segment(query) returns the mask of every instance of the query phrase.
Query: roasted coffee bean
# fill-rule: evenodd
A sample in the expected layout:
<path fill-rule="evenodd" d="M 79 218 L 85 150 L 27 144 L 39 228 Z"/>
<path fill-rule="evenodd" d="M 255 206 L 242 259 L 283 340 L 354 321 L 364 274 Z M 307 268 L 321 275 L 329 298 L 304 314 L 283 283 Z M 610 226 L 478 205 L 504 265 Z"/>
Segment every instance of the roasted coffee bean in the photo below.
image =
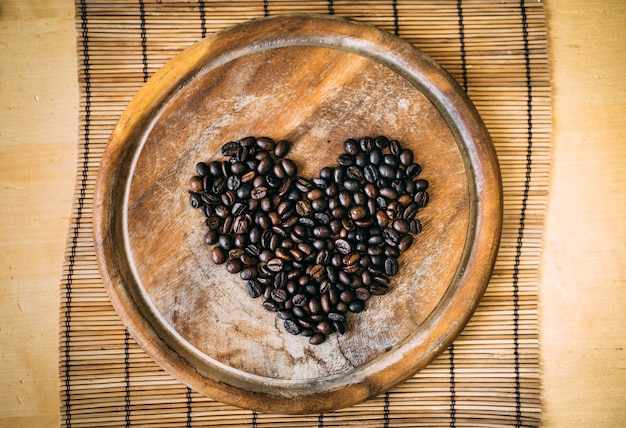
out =
<path fill-rule="evenodd" d="M 352 155 L 356 155 L 359 151 L 360 150 L 359 145 L 357 141 L 353 139 L 347 139 L 344 143 L 344 150 L 347 154 Z"/>
<path fill-rule="evenodd" d="M 195 209 L 200 208 L 203 204 L 203 202 L 201 196 L 197 193 L 190 192 L 189 200 L 191 207 Z"/>
<path fill-rule="evenodd" d="M 256 146 L 263 150 L 267 151 L 271 151 L 275 149 L 275 144 L 274 140 L 268 137 L 258 137 L 260 138 L 256 138 Z"/>
<path fill-rule="evenodd" d="M 324 274 L 324 270 L 325 270 L 322 264 L 316 264 L 310 267 L 308 274 L 309 274 L 311 278 L 316 279 L 321 278 Z"/>
<path fill-rule="evenodd" d="M 356 205 L 350 208 L 348 213 L 351 219 L 357 221 L 355 220 L 360 220 L 367 216 L 368 214 L 368 210 L 365 206 L 361 205 Z"/>
<path fill-rule="evenodd" d="M 417 234 L 421 233 L 422 229 L 422 223 L 416 218 L 412 220 L 411 220 L 409 224 L 410 229 L 411 233 L 416 234 Z"/>
<path fill-rule="evenodd" d="M 404 234 L 409 232 L 409 224 L 406 220 L 402 218 L 398 218 L 393 221 L 392 227 L 397 231 Z"/>
<path fill-rule="evenodd" d="M 310 344 L 314 345 L 318 345 L 322 343 L 326 340 L 326 335 L 320 332 L 316 333 L 314 333 L 310 338 L 309 340 Z"/>
<path fill-rule="evenodd" d="M 344 239 L 339 239 L 335 240 L 335 248 L 342 254 L 347 254 L 353 251 L 353 247 L 351 243 L 348 241 Z"/>
<path fill-rule="evenodd" d="M 279 309 L 280 305 L 276 302 L 270 299 L 266 299 L 263 303 L 263 306 L 266 310 L 270 311 L 275 312 Z"/>
<path fill-rule="evenodd" d="M 338 160 L 339 165 L 344 166 L 349 166 L 354 164 L 355 160 L 354 156 L 347 154 L 343 154 L 339 155 Z"/>
<path fill-rule="evenodd" d="M 427 191 L 419 191 L 415 194 L 414 199 L 415 203 L 417 204 L 419 208 L 425 208 L 429 201 L 429 195 Z"/>
<path fill-rule="evenodd" d="M 390 276 L 395 276 L 398 272 L 399 267 L 398 264 L 397 259 L 394 257 L 388 257 L 385 261 L 384 268 L 385 266 L 385 273 Z"/>
<path fill-rule="evenodd" d="M 281 271 L 284 267 L 284 263 L 283 259 L 276 257 L 267 261 L 266 265 L 268 269 L 272 272 L 276 273 Z"/>
<path fill-rule="evenodd" d="M 275 288 L 271 291 L 270 295 L 273 300 L 279 303 L 282 303 L 286 301 L 288 297 L 288 292 L 284 289 L 279 288 Z"/>
<path fill-rule="evenodd" d="M 227 251 L 222 248 L 222 247 L 217 246 L 213 248 L 211 253 L 212 255 L 213 262 L 216 264 L 222 264 L 226 262 L 227 258 Z"/>
<path fill-rule="evenodd" d="M 358 313 L 363 311 L 365 307 L 364 301 L 356 299 L 358 300 L 353 300 L 348 303 L 348 309 L 349 311 L 354 313 Z"/>
<path fill-rule="evenodd" d="M 247 266 L 240 271 L 240 275 L 241 279 L 245 280 L 249 280 L 253 279 L 257 277 L 257 270 L 256 266 Z"/>
<path fill-rule="evenodd" d="M 289 333 L 293 335 L 297 335 L 301 333 L 302 332 L 302 328 L 300 324 L 296 321 L 292 319 L 288 319 L 283 322 L 285 323 L 284 324 L 285 330 Z"/>
<path fill-rule="evenodd" d="M 342 313 L 334 312 L 330 312 L 328 315 L 328 319 L 332 321 L 334 321 L 345 322 L 346 318 Z"/>
<path fill-rule="evenodd" d="M 393 246 L 397 246 L 398 243 L 401 237 L 400 236 L 399 232 L 393 229 L 387 228 L 386 227 L 383 231 L 383 236 L 387 244 Z"/>
<path fill-rule="evenodd" d="M 360 167 L 353 165 L 354 166 L 349 166 L 346 171 L 346 174 L 348 178 L 355 180 L 359 180 L 364 178 L 364 174 L 362 169 Z"/>
<path fill-rule="evenodd" d="M 399 251 L 403 252 L 409 249 L 411 246 L 413 242 L 413 238 L 411 234 L 407 234 L 403 236 L 398 244 L 398 247 L 397 247 Z"/>
<path fill-rule="evenodd" d="M 246 282 L 246 289 L 248 293 L 249 296 L 253 298 L 258 298 L 263 292 L 264 288 L 258 281 L 254 280 L 250 280 Z"/>

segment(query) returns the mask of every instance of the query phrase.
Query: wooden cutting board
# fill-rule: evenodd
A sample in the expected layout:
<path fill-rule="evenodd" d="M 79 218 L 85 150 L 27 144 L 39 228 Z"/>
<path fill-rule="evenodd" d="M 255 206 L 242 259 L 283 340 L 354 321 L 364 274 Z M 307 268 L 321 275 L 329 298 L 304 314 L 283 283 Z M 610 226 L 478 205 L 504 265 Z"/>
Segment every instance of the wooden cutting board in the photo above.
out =
<path fill-rule="evenodd" d="M 246 408 L 275 413 L 314 413 L 350 406 L 382 392 L 416 373 L 447 347 L 469 319 L 482 296 L 495 261 L 502 222 L 502 194 L 497 159 L 484 124 L 462 90 L 444 70 L 418 50 L 387 33 L 370 26 L 328 16 L 282 16 L 248 22 L 196 43 L 167 64 L 141 89 L 121 117 L 103 157 L 95 192 L 94 233 L 100 269 L 114 307 L 140 345 L 164 368 L 195 389 L 221 401 Z M 188 183 L 198 161 L 224 160 L 219 149 L 226 142 L 250 135 L 290 140 L 289 158 L 297 164 L 299 176 L 314 177 L 323 166 L 335 166 L 346 139 L 387 134 L 412 150 L 430 185 L 430 204 L 418 214 L 424 230 L 399 260 L 400 272 L 392 280 L 389 294 L 370 298 L 365 311 L 349 316 L 346 334 L 335 334 L 316 347 L 303 338 L 285 333 L 278 318 L 247 295 L 243 280 L 211 262 L 210 249 L 204 242 L 204 217 L 188 205 Z"/>

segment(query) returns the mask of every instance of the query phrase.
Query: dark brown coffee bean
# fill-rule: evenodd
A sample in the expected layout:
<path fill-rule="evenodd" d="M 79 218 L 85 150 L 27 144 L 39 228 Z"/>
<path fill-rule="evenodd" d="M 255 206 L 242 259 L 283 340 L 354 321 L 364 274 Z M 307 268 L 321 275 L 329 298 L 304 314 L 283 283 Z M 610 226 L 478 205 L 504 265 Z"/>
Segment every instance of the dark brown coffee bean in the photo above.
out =
<path fill-rule="evenodd" d="M 394 200 L 398 198 L 398 194 L 397 191 L 390 187 L 386 187 L 379 189 L 379 194 L 384 197 L 390 200 Z"/>
<path fill-rule="evenodd" d="M 353 247 L 350 243 L 350 242 L 344 239 L 339 239 L 335 240 L 335 249 L 340 253 L 345 255 L 353 251 Z"/>
<path fill-rule="evenodd" d="M 401 164 L 405 166 L 411 165 L 413 162 L 413 152 L 408 149 L 404 149 L 399 153 L 398 157 L 400 161 Z"/>
<path fill-rule="evenodd" d="M 404 234 L 409 232 L 409 223 L 404 219 L 399 218 L 394 220 L 392 225 L 393 229 L 394 229 L 399 232 Z"/>
<path fill-rule="evenodd" d="M 402 149 L 400 143 L 396 140 L 390 140 L 389 147 L 390 151 L 392 154 L 398 156 Z"/>
<path fill-rule="evenodd" d="M 414 200 L 417 205 L 421 208 L 422 208 L 426 207 L 429 201 L 429 195 L 427 191 L 420 191 L 415 194 Z"/>
<path fill-rule="evenodd" d="M 341 314 L 343 313 L 334 312 L 330 312 L 328 315 L 328 319 L 332 321 L 335 321 L 344 322 L 346 319 L 345 315 Z"/>
<path fill-rule="evenodd" d="M 409 225 L 411 233 L 416 234 L 417 234 L 421 233 L 422 229 L 422 223 L 416 218 L 411 221 L 410 221 Z"/>
<path fill-rule="evenodd" d="M 253 298 L 258 298 L 263 292 L 264 288 L 258 281 L 254 280 L 250 280 L 246 282 L 246 289 L 249 296 Z"/>
<path fill-rule="evenodd" d="M 251 198 L 258 200 L 261 200 L 267 196 L 268 192 L 268 188 L 264 186 L 260 186 L 252 189 L 251 194 L 250 193 Z"/>
<path fill-rule="evenodd" d="M 356 140 L 352 139 L 347 139 L 344 143 L 344 150 L 347 154 L 351 155 L 355 155 L 359 152 L 360 148 L 358 143 Z"/>
<path fill-rule="evenodd" d="M 416 191 L 423 191 L 427 190 L 429 186 L 429 182 L 427 180 L 423 179 L 419 179 L 415 181 L 416 189 Z"/>
<path fill-rule="evenodd" d="M 290 147 L 289 142 L 285 140 L 281 140 L 276 143 L 274 150 L 274 155 L 279 158 L 281 158 L 285 156 L 288 152 Z"/>
<path fill-rule="evenodd" d="M 341 293 L 339 297 L 342 302 L 348 303 L 354 300 L 355 296 L 353 291 L 351 290 L 346 290 L 342 292 Z"/>
<path fill-rule="evenodd" d="M 275 312 L 279 309 L 280 305 L 276 302 L 270 299 L 266 299 L 263 303 L 263 306 L 266 310 L 270 311 Z"/>
<path fill-rule="evenodd" d="M 319 332 L 312 335 L 309 340 L 310 344 L 314 345 L 318 345 L 322 343 L 326 340 L 326 335 L 320 332 Z"/>
<path fill-rule="evenodd" d="M 308 299 L 305 294 L 296 294 L 291 299 L 293 303 L 296 307 L 302 307 L 306 305 L 308 305 Z"/>
<path fill-rule="evenodd" d="M 363 301 L 358 299 L 352 301 L 348 303 L 348 307 L 349 311 L 354 313 L 358 313 L 364 310 L 365 306 Z"/>
<path fill-rule="evenodd" d="M 323 190 L 318 188 L 314 188 L 306 193 L 306 197 L 310 200 L 308 201 L 313 201 L 320 198 L 324 196 L 324 192 Z"/>
<path fill-rule="evenodd" d="M 403 236 L 398 244 L 398 249 L 403 252 L 410 248 L 413 242 L 413 237 L 409 234 Z"/>
<path fill-rule="evenodd" d="M 322 309 L 319 300 L 314 297 L 310 299 L 308 304 L 310 312 L 313 314 L 315 314 L 321 311 Z"/>
<path fill-rule="evenodd" d="M 370 286 L 369 289 L 372 295 L 383 295 L 388 293 L 388 286 L 384 284 L 379 283 L 375 283 Z"/>
<path fill-rule="evenodd" d="M 273 300 L 279 303 L 282 303 L 286 301 L 288 297 L 288 293 L 285 289 L 277 288 L 272 289 L 272 290 L 270 295 Z"/>
<path fill-rule="evenodd" d="M 274 140 L 268 137 L 258 137 L 260 138 L 256 138 L 256 146 L 263 150 L 267 151 L 271 151 L 275 149 L 275 144 Z"/>
<path fill-rule="evenodd" d="M 395 257 L 388 257 L 385 261 L 384 267 L 385 269 L 385 273 L 390 276 L 393 276 L 397 274 L 399 268 L 397 260 Z"/>
<path fill-rule="evenodd" d="M 356 205 L 352 207 L 351 207 L 348 212 L 351 219 L 357 221 L 355 220 L 360 220 L 367 216 L 368 214 L 368 210 L 365 206 L 361 205 Z"/>
<path fill-rule="evenodd" d="M 240 275 L 241 279 L 245 280 L 249 280 L 253 279 L 257 277 L 257 270 L 256 266 L 247 266 L 241 270 Z"/>
<path fill-rule="evenodd" d="M 322 321 L 317 324 L 316 329 L 320 332 L 326 335 L 330 335 L 333 331 L 333 327 L 331 323 L 327 321 Z"/>
<path fill-rule="evenodd" d="M 312 211 L 311 205 L 306 201 L 302 200 L 301 200 L 296 203 L 296 211 L 299 216 L 306 216 L 304 217 L 311 215 Z"/>
<path fill-rule="evenodd" d="M 386 243 L 391 246 L 397 246 L 398 243 L 401 237 L 400 236 L 399 232 L 393 229 L 387 228 L 386 227 L 383 231 L 383 236 L 385 240 Z"/>
<path fill-rule="evenodd" d="M 298 322 L 292 319 L 289 319 L 284 321 L 284 326 L 286 331 L 291 334 L 293 335 L 297 335 L 301 333 L 302 332 L 302 328 Z"/>
<path fill-rule="evenodd" d="M 361 256 L 359 252 L 352 252 L 343 256 L 342 262 L 343 261 L 344 266 L 349 266 L 357 264 L 360 260 Z"/>
<path fill-rule="evenodd" d="M 371 295 L 370 291 L 368 288 L 364 287 L 358 287 L 355 291 L 355 297 L 360 300 L 365 301 L 369 299 Z"/>
<path fill-rule="evenodd" d="M 226 262 L 227 258 L 227 251 L 222 248 L 222 247 L 217 246 L 212 249 L 211 255 L 212 253 L 212 259 L 215 264 L 222 264 Z"/>
<path fill-rule="evenodd" d="M 285 158 L 281 160 L 280 164 L 282 167 L 285 173 L 288 177 L 295 177 L 297 174 L 297 166 L 292 160 Z"/>
<path fill-rule="evenodd" d="M 266 265 L 269 270 L 276 273 L 281 271 L 284 267 L 284 263 L 282 259 L 277 257 L 271 259 L 267 261 Z"/>
<path fill-rule="evenodd" d="M 325 270 L 322 264 L 316 264 L 310 267 L 309 272 L 308 272 L 311 278 L 316 279 L 321 278 L 323 275 Z"/>

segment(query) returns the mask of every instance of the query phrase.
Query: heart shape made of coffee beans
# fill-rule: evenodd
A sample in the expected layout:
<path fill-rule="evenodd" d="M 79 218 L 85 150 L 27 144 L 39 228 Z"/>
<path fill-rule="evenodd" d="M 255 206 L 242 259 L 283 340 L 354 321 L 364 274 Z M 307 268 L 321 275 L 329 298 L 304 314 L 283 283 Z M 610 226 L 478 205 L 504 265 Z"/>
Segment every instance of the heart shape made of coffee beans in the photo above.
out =
<path fill-rule="evenodd" d="M 190 180 L 190 205 L 203 213 L 207 230 L 204 241 L 212 246 L 211 257 L 216 264 L 225 264 L 227 272 L 240 275 L 251 298 L 263 298 L 263 308 L 276 313 L 284 322 L 285 330 L 291 334 L 307 336 L 311 344 L 320 344 L 333 332 L 344 334 L 346 317 L 351 312 L 362 312 L 371 295 L 382 295 L 388 292 L 391 278 L 399 271 L 398 257 L 413 244 L 413 236 L 421 232 L 422 226 L 416 214 L 429 203 L 428 181 L 419 177 L 422 168 L 414 159 L 412 151 L 384 136 L 346 140 L 337 165 L 323 167 L 316 178 L 308 179 L 297 175 L 297 164 L 286 157 L 291 144 L 284 140 L 276 142 L 268 137 L 248 137 L 224 144 L 220 152 L 227 160 L 197 163 L 196 174 Z"/>

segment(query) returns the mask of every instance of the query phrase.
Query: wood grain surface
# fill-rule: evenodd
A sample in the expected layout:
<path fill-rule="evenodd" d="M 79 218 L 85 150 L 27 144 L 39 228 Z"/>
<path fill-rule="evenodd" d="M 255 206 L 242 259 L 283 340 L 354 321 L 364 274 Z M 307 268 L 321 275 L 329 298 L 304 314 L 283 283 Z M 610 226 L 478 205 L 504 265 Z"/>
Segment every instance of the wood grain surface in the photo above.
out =
<path fill-rule="evenodd" d="M 94 233 L 101 270 L 116 310 L 141 345 L 160 363 L 180 379 L 212 397 L 242 407 L 277 413 L 315 413 L 344 407 L 380 393 L 412 375 L 445 349 L 469 318 L 482 295 L 495 260 L 502 222 L 502 194 L 497 160 L 486 129 L 460 87 L 430 59 L 402 42 L 372 27 L 325 16 L 293 16 L 252 22 L 200 42 L 169 63 L 146 84 L 123 114 L 105 152 L 99 172 L 94 209 Z M 336 166 L 346 138 L 386 135 L 414 151 L 430 184 L 431 202 L 420 214 L 425 230 L 399 259 L 401 267 L 388 295 L 368 301 L 369 309 L 348 319 L 349 330 L 317 347 L 278 328 L 276 316 L 246 295 L 242 280 L 213 263 L 204 238 L 203 217 L 188 206 L 187 185 L 198 161 L 218 160 L 222 144 L 254 134 L 292 142 L 288 157 L 298 164 L 300 176 L 315 178 L 323 166 Z"/>
<path fill-rule="evenodd" d="M 625 326 L 625 218 L 626 184 L 623 171 L 626 166 L 626 150 L 623 143 L 626 130 L 626 45 L 626 11 L 623 1 L 546 0 L 554 109 L 553 169 L 550 202 L 545 231 L 540 307 L 543 402 L 543 417 L 546 427 L 621 427 L 626 423 Z M 58 290 L 75 174 L 78 85 L 76 77 L 74 6 L 71 0 L 4 0 L 0 8 L 0 71 L 2 78 L 0 128 L 0 180 L 2 187 L 0 226 L 0 311 L 4 317 L 0 329 L 0 426 L 58 427 Z"/>

